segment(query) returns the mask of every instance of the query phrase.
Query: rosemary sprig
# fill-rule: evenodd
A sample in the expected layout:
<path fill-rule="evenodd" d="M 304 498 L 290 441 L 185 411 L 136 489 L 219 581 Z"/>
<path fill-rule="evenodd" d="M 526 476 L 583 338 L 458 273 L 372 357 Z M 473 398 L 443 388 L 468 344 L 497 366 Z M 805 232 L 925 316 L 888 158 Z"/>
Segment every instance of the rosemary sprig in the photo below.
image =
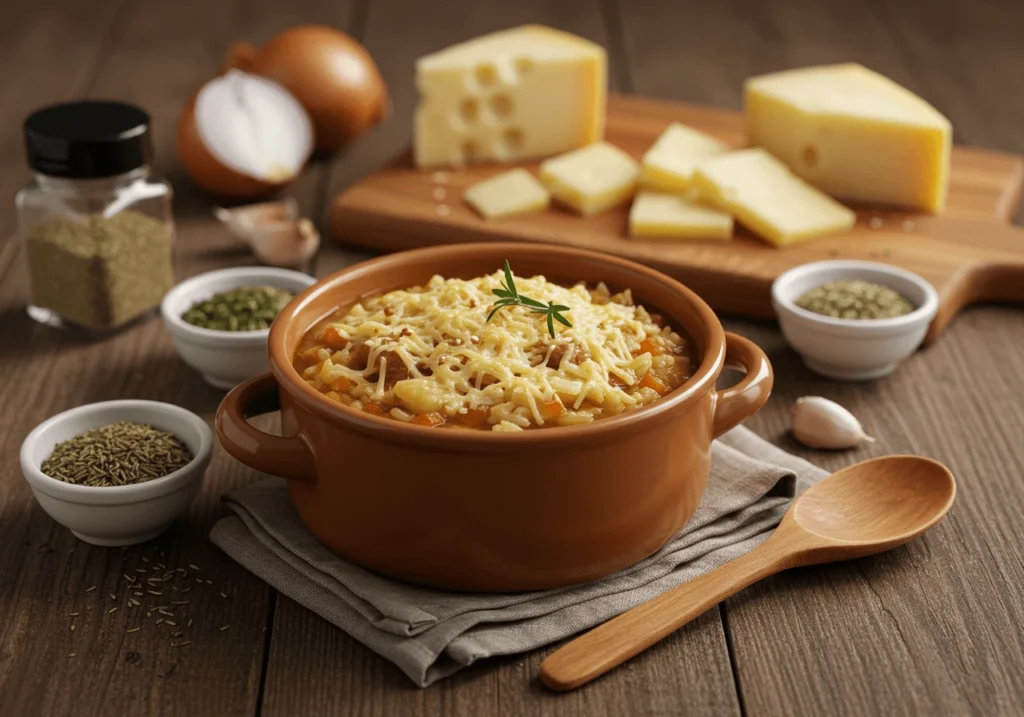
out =
<path fill-rule="evenodd" d="M 504 263 L 504 271 L 505 281 L 501 283 L 501 288 L 492 290 L 493 294 L 500 298 L 494 302 L 494 307 L 488 315 L 486 320 L 488 321 L 501 309 L 507 306 L 523 306 L 529 309 L 531 313 L 542 314 L 546 316 L 546 323 L 550 334 L 554 339 L 555 335 L 554 321 L 557 321 L 567 327 L 572 327 L 571 323 L 561 312 L 570 311 L 570 307 L 550 302 L 546 304 L 518 293 L 508 259 Z"/>

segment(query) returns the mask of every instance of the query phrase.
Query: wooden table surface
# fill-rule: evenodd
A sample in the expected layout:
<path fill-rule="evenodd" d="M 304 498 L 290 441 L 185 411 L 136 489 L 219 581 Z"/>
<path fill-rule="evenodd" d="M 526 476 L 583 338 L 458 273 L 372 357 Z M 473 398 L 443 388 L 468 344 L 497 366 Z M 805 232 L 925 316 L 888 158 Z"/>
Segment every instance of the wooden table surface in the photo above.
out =
<path fill-rule="evenodd" d="M 609 48 L 614 90 L 739 108 L 741 81 L 753 73 L 849 59 L 867 64 L 924 96 L 952 119 L 958 142 L 1024 152 L 1024 86 L 1021 74 L 1024 4 L 1007 0 L 957 2 L 693 0 L 432 0 L 144 0 L 0 2 L 0 403 L 0 715 L 425 715 L 550 714 L 827 715 L 1010 715 L 1024 712 L 1024 328 L 1024 311 L 1005 306 L 974 309 L 960 317 L 938 344 L 907 361 L 893 377 L 867 384 L 840 384 L 805 371 L 772 324 L 727 319 L 728 327 L 756 339 L 770 354 L 777 372 L 776 395 L 749 426 L 797 452 L 786 432 L 788 405 L 799 395 L 818 394 L 843 402 L 861 417 L 878 442 L 843 455 L 802 452 L 828 469 L 887 453 L 917 453 L 946 462 L 960 480 L 959 500 L 948 518 L 922 540 L 884 556 L 779 575 L 729 600 L 617 671 L 577 692 L 554 696 L 536 682 L 537 665 L 550 649 L 480 664 L 425 690 L 417 689 L 390 663 L 241 569 L 210 543 L 207 534 L 222 511 L 220 495 L 257 477 L 218 449 L 200 497 L 167 534 L 150 544 L 124 550 L 89 547 L 52 522 L 35 503 L 17 465 L 23 436 L 48 416 L 83 403 L 129 397 L 177 402 L 211 420 L 221 396 L 179 361 L 158 319 L 102 341 L 86 341 L 36 325 L 25 315 L 26 278 L 14 232 L 13 193 L 27 177 L 20 123 L 32 109 L 49 102 L 79 97 L 117 97 L 145 106 L 154 117 L 158 167 L 174 183 L 179 224 L 178 278 L 253 259 L 235 248 L 210 217 L 211 200 L 192 188 L 175 159 L 173 125 L 186 97 L 215 71 L 232 40 L 264 41 L 286 26 L 306 22 L 331 24 L 362 40 L 379 63 L 393 94 L 394 119 L 345 153 L 313 165 L 290 191 L 323 227 L 328 198 L 408 143 L 414 97 L 411 66 L 416 56 L 477 34 L 526 22 L 550 23 L 590 38 Z M 151 575 L 157 562 L 203 576 L 174 611 L 191 645 L 172 649 L 167 624 L 131 631 L 141 618 L 126 606 L 125 573 Z M 320 276 L 363 257 L 328 245 L 318 260 Z"/>

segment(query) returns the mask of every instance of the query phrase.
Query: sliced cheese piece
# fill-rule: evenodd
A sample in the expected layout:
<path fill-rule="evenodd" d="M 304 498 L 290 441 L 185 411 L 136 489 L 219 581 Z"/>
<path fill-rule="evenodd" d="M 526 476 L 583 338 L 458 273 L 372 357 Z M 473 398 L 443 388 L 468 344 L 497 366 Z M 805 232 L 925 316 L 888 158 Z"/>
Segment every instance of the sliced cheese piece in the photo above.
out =
<path fill-rule="evenodd" d="M 841 64 L 780 72 L 749 79 L 745 86 L 746 121 L 749 144 L 765 148 L 784 161 L 797 174 L 824 191 L 842 199 L 901 206 L 935 212 L 944 208 L 947 194 L 952 134 L 950 121 L 922 99 L 889 79 L 857 64 Z"/>
<path fill-rule="evenodd" d="M 637 193 L 629 214 L 629 232 L 632 237 L 671 239 L 727 239 L 732 235 L 733 219 L 729 214 L 701 204 L 678 194 L 656 192 L 642 190 Z"/>
<path fill-rule="evenodd" d="M 703 199 L 717 207 L 734 215 L 737 220 L 759 236 L 780 247 L 819 236 L 851 229 L 855 221 L 854 212 L 794 175 L 784 164 L 762 148 L 752 148 L 722 155 L 708 160 L 699 166 L 693 177 L 693 185 Z"/>
<path fill-rule="evenodd" d="M 540 211 L 548 207 L 551 196 L 547 189 L 526 170 L 521 168 L 508 171 L 477 183 L 468 188 L 463 195 L 465 201 L 486 219 L 498 218 Z"/>
<path fill-rule="evenodd" d="M 545 161 L 540 165 L 540 177 L 554 197 L 585 216 L 599 213 L 630 200 L 635 193 L 640 173 L 640 166 L 632 157 L 620 149 L 604 142 L 598 142 Z"/>
<path fill-rule="evenodd" d="M 700 162 L 709 157 L 729 151 L 730 147 L 723 142 L 703 133 L 678 123 L 672 123 L 660 136 L 643 157 L 642 164 L 641 186 L 655 191 L 681 193 L 685 191 L 690 182 L 693 171 Z"/>
<path fill-rule="evenodd" d="M 588 144 L 603 137 L 607 85 L 606 54 L 602 47 L 577 36 L 545 27 L 531 25 L 485 35 L 418 59 L 416 66 L 416 83 L 421 97 L 414 118 L 414 157 L 418 166 L 456 165 L 485 160 L 511 161 L 549 156 Z"/>

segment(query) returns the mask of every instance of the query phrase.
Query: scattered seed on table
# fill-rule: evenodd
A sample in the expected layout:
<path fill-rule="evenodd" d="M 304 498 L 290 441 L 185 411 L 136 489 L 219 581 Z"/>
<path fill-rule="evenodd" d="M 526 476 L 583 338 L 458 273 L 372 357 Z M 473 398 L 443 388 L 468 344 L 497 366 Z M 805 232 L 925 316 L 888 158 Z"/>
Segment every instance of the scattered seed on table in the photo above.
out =
<path fill-rule="evenodd" d="M 175 627 L 177 626 L 176 622 L 171 620 L 165 620 L 164 623 Z"/>
<path fill-rule="evenodd" d="M 196 579 L 197 583 L 201 583 L 200 584 L 204 582 L 202 578 L 197 577 Z"/>
<path fill-rule="evenodd" d="M 222 592 L 219 593 L 221 597 L 226 598 L 228 597 L 226 593 Z"/>
<path fill-rule="evenodd" d="M 117 611 L 118 609 L 117 605 L 109 610 L 108 609 L 108 614 L 111 614 Z"/>
<path fill-rule="evenodd" d="M 190 618 L 187 623 L 187 627 L 191 627 L 193 623 L 193 620 Z"/>
<path fill-rule="evenodd" d="M 150 562 L 149 559 L 144 556 L 142 556 L 142 560 L 144 563 L 148 563 Z"/>
<path fill-rule="evenodd" d="M 133 633 L 138 631 L 141 630 L 141 627 L 137 627 L 129 629 L 125 632 L 129 633 Z"/>
<path fill-rule="evenodd" d="M 142 591 L 137 591 L 133 592 L 133 595 L 137 597 L 141 597 L 145 595 L 146 594 Z"/>
<path fill-rule="evenodd" d="M 78 612 L 73 612 L 68 614 L 69 617 L 76 617 L 80 615 L 80 613 Z"/>
<path fill-rule="evenodd" d="M 70 627 L 70 631 L 74 631 L 76 629 L 76 625 L 74 624 L 73 623 Z"/>
<path fill-rule="evenodd" d="M 177 639 L 183 637 L 184 635 L 182 632 L 178 631 L 175 632 L 170 636 L 175 639 Z"/>
<path fill-rule="evenodd" d="M 137 567 L 136 572 L 141 573 L 145 573 L 148 571 L 144 568 L 138 568 Z"/>
<path fill-rule="evenodd" d="M 70 658 L 72 658 L 76 656 L 76 653 L 69 653 L 68 656 Z"/>
<path fill-rule="evenodd" d="M 97 586 L 91 586 L 85 590 L 86 593 L 91 592 L 95 590 Z"/>
<path fill-rule="evenodd" d="M 134 582 L 136 578 L 135 577 L 128 574 L 123 574 L 123 576 L 129 583 L 133 583 Z"/>
<path fill-rule="evenodd" d="M 186 646 L 191 644 L 191 642 L 189 641 L 183 641 L 185 642 L 176 643 L 172 643 L 171 642 L 170 647 L 181 647 Z"/>
<path fill-rule="evenodd" d="M 179 600 L 175 601 L 171 601 L 172 606 L 173 605 L 182 605 L 189 604 L 189 600 Z"/>
<path fill-rule="evenodd" d="M 190 587 L 186 587 L 181 590 L 181 592 L 184 594 L 190 592 L 192 588 Z"/>
<path fill-rule="evenodd" d="M 197 566 L 193 564 L 189 564 L 188 567 L 193 570 L 198 571 L 201 569 Z"/>
<path fill-rule="evenodd" d="M 153 595 L 162 596 L 162 592 L 161 591 L 153 590 L 147 590 L 146 592 Z"/>
<path fill-rule="evenodd" d="M 117 600 L 117 596 L 113 593 L 110 594 L 111 599 L 116 601 Z"/>
<path fill-rule="evenodd" d="M 164 620 L 163 618 L 159 618 L 156 622 L 155 624 L 159 625 L 160 624 L 164 622 Z"/>
<path fill-rule="evenodd" d="M 224 625 L 219 628 L 218 627 L 219 631 L 224 631 L 229 629 L 230 627 L 230 625 Z"/>
<path fill-rule="evenodd" d="M 169 611 L 162 608 L 157 611 L 162 615 L 173 617 L 174 613 Z"/>
<path fill-rule="evenodd" d="M 205 582 L 209 585 L 213 585 L 213 581 L 209 579 L 208 578 Z"/>

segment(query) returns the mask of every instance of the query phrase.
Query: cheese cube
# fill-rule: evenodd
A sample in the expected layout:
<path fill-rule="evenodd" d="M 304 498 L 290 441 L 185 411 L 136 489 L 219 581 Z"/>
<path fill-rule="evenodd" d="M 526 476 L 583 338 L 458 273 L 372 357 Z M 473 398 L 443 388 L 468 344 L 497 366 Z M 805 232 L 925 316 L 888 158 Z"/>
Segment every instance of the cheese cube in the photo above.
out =
<path fill-rule="evenodd" d="M 797 174 L 829 194 L 847 200 L 893 205 L 935 212 L 944 208 L 947 192 L 952 135 L 951 123 L 931 105 L 896 83 L 857 64 L 841 64 L 780 72 L 750 79 L 745 84 L 746 121 L 749 144 L 765 148 L 784 161 Z"/>
<path fill-rule="evenodd" d="M 630 200 L 635 193 L 640 173 L 640 166 L 632 157 L 623 151 L 605 142 L 599 142 L 543 162 L 540 167 L 540 177 L 554 197 L 585 216 L 597 214 Z"/>
<path fill-rule="evenodd" d="M 682 193 L 688 186 L 693 172 L 697 165 L 706 158 L 729 151 L 728 145 L 708 135 L 678 123 L 673 123 L 663 132 L 655 143 L 644 155 L 642 161 L 642 173 L 640 183 L 643 188 L 663 192 Z"/>
<path fill-rule="evenodd" d="M 637 193 L 629 214 L 629 234 L 633 237 L 672 239 L 727 239 L 732 236 L 733 220 L 729 214 L 701 204 L 681 195 L 642 190 Z"/>
<path fill-rule="evenodd" d="M 725 211 L 731 212 L 737 220 L 759 236 L 778 246 L 783 246 L 819 236 L 851 229 L 855 221 L 855 213 L 794 175 L 784 164 L 763 149 L 752 148 L 715 157 L 702 163 L 694 174 L 693 183 L 702 199 Z"/>
<path fill-rule="evenodd" d="M 490 219 L 523 214 L 542 210 L 548 207 L 550 200 L 550 194 L 544 186 L 525 169 L 514 169 L 474 184 L 463 193 L 464 200 L 485 218 Z"/>
<path fill-rule="evenodd" d="M 600 140 L 603 134 L 607 88 L 606 54 L 603 48 L 582 38 L 543 26 L 527 26 L 489 34 L 421 58 L 416 62 L 416 83 L 421 97 L 414 117 L 414 155 L 417 166 L 457 165 L 488 160 L 508 162 L 554 155 Z"/>

